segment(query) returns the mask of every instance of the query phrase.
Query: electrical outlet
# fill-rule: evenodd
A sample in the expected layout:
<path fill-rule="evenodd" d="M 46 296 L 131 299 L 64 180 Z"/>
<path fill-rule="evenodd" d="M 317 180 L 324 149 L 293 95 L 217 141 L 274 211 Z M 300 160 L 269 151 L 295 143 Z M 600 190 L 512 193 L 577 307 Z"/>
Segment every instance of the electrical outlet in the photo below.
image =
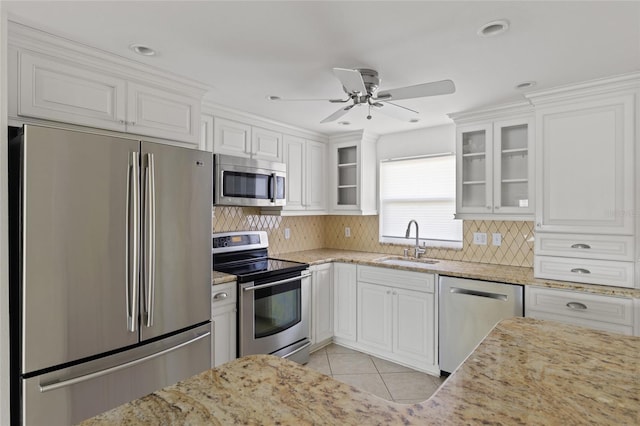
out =
<path fill-rule="evenodd" d="M 290 228 L 285 228 L 284 231 L 284 237 L 286 240 L 290 239 L 291 234 L 290 232 Z"/>
<path fill-rule="evenodd" d="M 345 237 L 349 238 L 351 235 L 350 227 L 345 227 Z"/>
<path fill-rule="evenodd" d="M 477 245 L 487 245 L 487 234 L 485 233 L 474 232 L 473 235 L 473 243 Z"/>
<path fill-rule="evenodd" d="M 501 246 L 502 239 L 502 235 L 499 233 L 492 233 L 492 245 L 495 246 Z"/>

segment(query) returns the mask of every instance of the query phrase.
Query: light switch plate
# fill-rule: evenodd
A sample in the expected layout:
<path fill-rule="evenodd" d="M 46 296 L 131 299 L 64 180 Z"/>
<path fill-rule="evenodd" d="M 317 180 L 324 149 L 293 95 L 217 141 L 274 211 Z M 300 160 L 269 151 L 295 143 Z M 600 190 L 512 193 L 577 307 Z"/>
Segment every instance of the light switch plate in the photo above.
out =
<path fill-rule="evenodd" d="M 473 234 L 473 243 L 477 245 L 487 245 L 487 233 L 483 233 L 475 232 Z"/>
<path fill-rule="evenodd" d="M 502 239 L 502 235 L 499 233 L 493 233 L 492 236 L 492 245 L 495 246 L 501 246 Z"/>
<path fill-rule="evenodd" d="M 285 228 L 284 231 L 284 237 L 286 240 L 290 239 L 290 228 Z"/>
<path fill-rule="evenodd" d="M 345 227 L 345 237 L 349 238 L 351 235 L 350 227 Z"/>

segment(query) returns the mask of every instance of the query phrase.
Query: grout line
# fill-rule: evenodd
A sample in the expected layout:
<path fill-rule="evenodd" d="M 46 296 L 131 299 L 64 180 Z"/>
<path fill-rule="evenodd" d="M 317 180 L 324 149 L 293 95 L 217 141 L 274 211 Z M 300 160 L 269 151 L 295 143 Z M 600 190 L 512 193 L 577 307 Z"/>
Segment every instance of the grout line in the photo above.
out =
<path fill-rule="evenodd" d="M 380 378 L 388 393 L 390 397 L 392 402 L 395 402 L 395 400 L 383 377 L 382 378 L 382 374 L 374 361 L 372 356 L 369 356 L 370 359 L 377 371 Z"/>

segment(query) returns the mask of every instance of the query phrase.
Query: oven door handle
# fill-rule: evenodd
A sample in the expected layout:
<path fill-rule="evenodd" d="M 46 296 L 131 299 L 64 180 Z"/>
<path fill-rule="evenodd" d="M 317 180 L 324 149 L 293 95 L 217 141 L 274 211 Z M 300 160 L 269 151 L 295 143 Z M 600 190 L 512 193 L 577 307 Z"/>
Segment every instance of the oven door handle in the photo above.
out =
<path fill-rule="evenodd" d="M 310 276 L 310 274 L 303 274 L 303 275 L 282 280 L 277 281 L 275 282 L 263 284 L 255 286 L 247 287 L 243 288 L 243 291 L 252 291 L 260 289 L 265 288 L 271 287 L 287 283 L 303 279 Z"/>

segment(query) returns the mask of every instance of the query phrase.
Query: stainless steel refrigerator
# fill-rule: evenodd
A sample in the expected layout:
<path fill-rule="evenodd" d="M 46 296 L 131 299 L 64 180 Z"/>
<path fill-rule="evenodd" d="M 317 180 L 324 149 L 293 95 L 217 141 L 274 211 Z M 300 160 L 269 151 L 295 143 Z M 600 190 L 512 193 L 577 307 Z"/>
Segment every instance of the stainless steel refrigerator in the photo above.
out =
<path fill-rule="evenodd" d="M 210 339 L 212 160 L 211 153 L 127 138 L 27 125 L 21 134 L 10 142 L 10 286 L 11 314 L 12 422 L 30 425 L 72 424 L 210 368 Z"/>

